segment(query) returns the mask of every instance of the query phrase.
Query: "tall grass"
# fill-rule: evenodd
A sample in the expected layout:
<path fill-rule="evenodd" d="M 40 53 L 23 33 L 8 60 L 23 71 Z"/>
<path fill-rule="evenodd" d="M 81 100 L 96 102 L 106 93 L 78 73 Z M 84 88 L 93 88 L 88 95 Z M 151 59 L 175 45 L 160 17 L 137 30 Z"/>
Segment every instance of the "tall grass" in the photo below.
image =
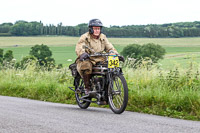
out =
<path fill-rule="evenodd" d="M 136 69 L 127 67 L 123 68 L 124 75 L 127 81 L 129 89 L 129 100 L 127 110 L 147 113 L 166 116 L 184 119 L 200 120 L 200 92 L 199 69 L 198 64 L 191 63 L 190 67 L 186 69 L 182 69 L 181 67 L 175 67 L 170 70 L 164 70 L 158 66 L 149 66 L 144 63 L 143 65 Z M 73 79 L 69 70 L 65 68 L 58 70 L 55 69 L 51 71 L 41 70 L 37 70 L 34 65 L 30 65 L 24 70 L 8 69 L 4 69 L 0 70 L 0 95 L 7 95 L 12 96 L 23 97 L 40 100 L 47 101 L 75 104 L 75 97 L 74 93 L 67 86 L 73 86 Z"/>
<path fill-rule="evenodd" d="M 73 94 L 68 88 L 68 86 L 72 84 L 72 78 L 68 69 L 57 70 L 55 69 L 51 71 L 43 70 L 37 70 L 35 65 L 29 65 L 25 70 L 7 69 L 0 70 L 0 94 L 3 95 L 22 97 L 41 100 L 46 101 L 58 102 L 67 103 L 72 103 L 74 99 L 74 95 Z M 66 100 L 69 99 L 71 100 Z"/>
<path fill-rule="evenodd" d="M 129 99 L 128 110 L 132 110 L 134 111 L 147 113 L 160 115 L 179 118 L 185 119 L 200 120 L 200 90 L 199 71 L 198 67 L 191 64 L 190 68 L 184 69 L 179 68 L 181 67 L 175 67 L 171 70 L 168 71 L 157 68 L 157 66 L 150 67 L 144 66 L 137 69 L 125 68 L 125 76 L 127 80 L 129 89 Z"/>

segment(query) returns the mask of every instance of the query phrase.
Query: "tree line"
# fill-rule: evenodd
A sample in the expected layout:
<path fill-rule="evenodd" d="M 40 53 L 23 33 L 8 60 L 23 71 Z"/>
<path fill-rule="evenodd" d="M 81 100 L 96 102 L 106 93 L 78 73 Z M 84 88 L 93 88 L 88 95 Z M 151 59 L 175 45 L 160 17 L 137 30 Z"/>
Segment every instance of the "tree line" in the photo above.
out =
<path fill-rule="evenodd" d="M 103 29 L 103 33 L 104 33 L 109 37 L 147 37 L 152 38 L 177 37 L 175 38 L 182 37 L 196 37 L 200 36 L 200 21 L 195 21 L 193 22 L 180 22 L 176 23 L 160 24 L 137 25 L 135 25 L 115 26 L 105 27 Z M 60 23 L 56 25 L 51 24 L 47 25 L 44 25 L 41 21 L 39 22 L 35 21 L 31 22 L 20 20 L 21 21 L 17 21 L 13 24 L 14 23 L 4 23 L 0 24 L 0 36 L 25 36 L 46 35 L 58 35 L 75 36 L 79 36 L 88 31 L 88 24 L 84 23 L 76 26 L 65 26 Z"/>

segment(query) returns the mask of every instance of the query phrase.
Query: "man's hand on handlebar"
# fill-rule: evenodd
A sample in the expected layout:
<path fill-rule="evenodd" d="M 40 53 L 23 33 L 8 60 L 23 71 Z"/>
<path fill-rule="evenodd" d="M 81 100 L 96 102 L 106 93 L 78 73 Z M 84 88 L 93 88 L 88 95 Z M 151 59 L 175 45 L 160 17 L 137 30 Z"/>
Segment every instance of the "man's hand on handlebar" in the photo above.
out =
<path fill-rule="evenodd" d="M 109 53 L 109 55 L 117 55 L 114 53 Z"/>
<path fill-rule="evenodd" d="M 84 53 L 80 55 L 80 59 L 78 60 L 83 61 L 84 61 L 84 60 L 89 58 L 89 54 L 88 53 Z"/>
<path fill-rule="evenodd" d="M 110 50 L 109 53 L 109 55 L 116 55 L 116 53 L 112 50 Z"/>
<path fill-rule="evenodd" d="M 124 57 L 113 52 L 109 52 L 110 53 L 103 54 L 101 53 L 97 53 L 90 55 L 87 53 L 85 53 L 81 54 L 79 59 L 80 61 L 84 61 L 85 60 L 90 58 L 88 57 L 94 57 L 103 56 L 116 55 L 118 56 L 119 60 L 120 61 L 124 62 L 125 60 L 125 58 Z"/>

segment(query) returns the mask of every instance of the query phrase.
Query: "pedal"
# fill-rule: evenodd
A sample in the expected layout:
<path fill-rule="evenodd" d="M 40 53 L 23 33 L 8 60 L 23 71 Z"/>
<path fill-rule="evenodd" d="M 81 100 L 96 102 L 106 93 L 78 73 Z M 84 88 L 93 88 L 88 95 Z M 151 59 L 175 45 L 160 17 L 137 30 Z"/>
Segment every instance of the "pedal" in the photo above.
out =
<path fill-rule="evenodd" d="M 87 95 L 85 95 L 80 98 L 81 100 L 87 98 L 96 98 L 96 91 L 89 91 L 89 94 Z"/>

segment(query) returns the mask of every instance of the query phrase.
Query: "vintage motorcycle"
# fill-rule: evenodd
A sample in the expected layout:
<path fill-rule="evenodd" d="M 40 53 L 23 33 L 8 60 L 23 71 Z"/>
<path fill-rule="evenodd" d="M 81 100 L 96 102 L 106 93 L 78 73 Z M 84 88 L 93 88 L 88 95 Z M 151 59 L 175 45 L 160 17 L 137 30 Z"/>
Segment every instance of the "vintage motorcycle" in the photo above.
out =
<path fill-rule="evenodd" d="M 75 92 L 76 101 L 79 107 L 83 109 L 85 109 L 89 107 L 91 102 L 92 103 L 96 103 L 99 105 L 104 105 L 109 104 L 109 106 L 113 112 L 117 114 L 121 114 L 125 109 L 127 105 L 128 101 L 128 87 L 121 68 L 119 67 L 119 63 L 120 63 L 118 55 L 110 55 L 106 53 L 96 53 L 89 56 L 92 57 L 96 57 L 101 56 L 106 57 L 106 62 L 102 63 L 102 62 L 98 63 L 92 68 L 91 87 L 91 91 L 89 95 L 85 95 L 84 84 L 83 80 L 77 71 L 75 63 L 70 65 L 69 68 L 71 69 L 73 77 L 74 77 L 74 87 L 68 87 Z"/>

